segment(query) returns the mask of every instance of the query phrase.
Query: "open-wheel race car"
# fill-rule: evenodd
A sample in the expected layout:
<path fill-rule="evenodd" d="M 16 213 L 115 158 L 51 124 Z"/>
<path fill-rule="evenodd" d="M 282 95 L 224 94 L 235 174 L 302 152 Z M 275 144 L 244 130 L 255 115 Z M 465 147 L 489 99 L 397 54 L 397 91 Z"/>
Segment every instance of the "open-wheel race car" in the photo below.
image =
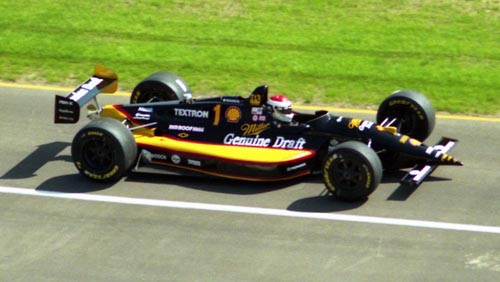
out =
<path fill-rule="evenodd" d="M 410 168 L 400 182 L 405 185 L 417 186 L 440 165 L 463 165 L 448 153 L 458 141 L 444 137 L 435 145 L 429 146 L 422 143 L 432 132 L 435 122 L 435 112 L 427 98 L 418 92 L 407 90 L 396 91 L 385 99 L 378 108 L 376 122 L 354 118 L 333 115 L 325 110 L 300 112 L 292 109 L 289 100 L 282 95 L 268 95 L 268 87 L 264 85 L 257 87 L 248 97 L 228 96 L 194 99 L 186 82 L 175 74 L 167 72 L 156 73 L 142 80 L 132 92 L 129 104 L 116 104 L 100 106 L 96 98 L 99 93 L 112 93 L 116 91 L 118 80 L 116 72 L 96 65 L 94 74 L 65 97 L 56 95 L 54 123 L 76 123 L 79 119 L 81 108 L 87 104 L 91 121 L 74 136 L 71 148 L 73 162 L 81 174 L 95 181 L 117 181 L 130 171 L 176 174 L 204 174 L 219 177 L 252 181 L 277 181 L 295 178 L 314 173 L 322 174 L 327 189 L 340 200 L 363 200 L 377 188 L 385 171 Z"/>

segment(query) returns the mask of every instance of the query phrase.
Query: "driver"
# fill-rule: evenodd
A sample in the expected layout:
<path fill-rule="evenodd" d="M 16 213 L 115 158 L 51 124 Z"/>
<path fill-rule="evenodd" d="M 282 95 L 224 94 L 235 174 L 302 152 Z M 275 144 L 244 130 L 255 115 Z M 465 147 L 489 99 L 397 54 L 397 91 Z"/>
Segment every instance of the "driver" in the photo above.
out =
<path fill-rule="evenodd" d="M 293 119 L 294 115 L 291 102 L 287 98 L 286 96 L 279 94 L 270 97 L 267 101 L 268 110 L 272 112 L 272 117 L 276 120 L 287 123 L 291 123 Z"/>

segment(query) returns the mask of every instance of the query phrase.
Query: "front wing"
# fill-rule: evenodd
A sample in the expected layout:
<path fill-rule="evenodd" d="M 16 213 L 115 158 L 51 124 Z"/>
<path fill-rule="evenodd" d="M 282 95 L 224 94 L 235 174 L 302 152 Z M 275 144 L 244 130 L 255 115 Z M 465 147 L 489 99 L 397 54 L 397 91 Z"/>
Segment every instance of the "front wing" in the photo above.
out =
<path fill-rule="evenodd" d="M 429 162 L 422 164 L 417 165 L 410 171 L 404 176 L 400 182 L 402 185 L 406 185 L 412 187 L 417 187 L 442 163 L 429 161 Z M 443 137 L 437 144 L 429 148 L 429 153 L 431 152 L 436 155 L 433 157 L 451 158 L 447 153 L 455 146 L 458 141 L 454 139 Z"/>

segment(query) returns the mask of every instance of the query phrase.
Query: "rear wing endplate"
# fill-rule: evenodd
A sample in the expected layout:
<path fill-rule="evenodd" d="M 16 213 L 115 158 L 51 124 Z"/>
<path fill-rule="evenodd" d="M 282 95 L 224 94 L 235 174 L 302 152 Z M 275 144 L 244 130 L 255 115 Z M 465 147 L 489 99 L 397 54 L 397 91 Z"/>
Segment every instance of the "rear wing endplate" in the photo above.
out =
<path fill-rule="evenodd" d="M 118 78 L 115 72 L 109 69 L 96 65 L 93 76 L 80 85 L 65 97 L 57 95 L 55 97 L 55 102 L 54 123 L 74 123 L 78 122 L 80 114 L 80 108 L 87 104 L 92 99 L 96 97 L 100 93 L 114 93 L 118 87 Z"/>

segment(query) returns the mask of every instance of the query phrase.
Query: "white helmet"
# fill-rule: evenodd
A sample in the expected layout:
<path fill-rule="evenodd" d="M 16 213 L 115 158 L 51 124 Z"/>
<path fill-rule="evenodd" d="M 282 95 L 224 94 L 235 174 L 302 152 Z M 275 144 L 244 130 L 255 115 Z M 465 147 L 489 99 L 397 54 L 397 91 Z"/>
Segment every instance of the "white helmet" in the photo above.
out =
<path fill-rule="evenodd" d="M 280 121 L 287 122 L 291 122 L 294 116 L 294 114 L 292 111 L 291 102 L 283 95 L 274 95 L 268 99 L 267 104 L 272 111 L 272 117 Z"/>

